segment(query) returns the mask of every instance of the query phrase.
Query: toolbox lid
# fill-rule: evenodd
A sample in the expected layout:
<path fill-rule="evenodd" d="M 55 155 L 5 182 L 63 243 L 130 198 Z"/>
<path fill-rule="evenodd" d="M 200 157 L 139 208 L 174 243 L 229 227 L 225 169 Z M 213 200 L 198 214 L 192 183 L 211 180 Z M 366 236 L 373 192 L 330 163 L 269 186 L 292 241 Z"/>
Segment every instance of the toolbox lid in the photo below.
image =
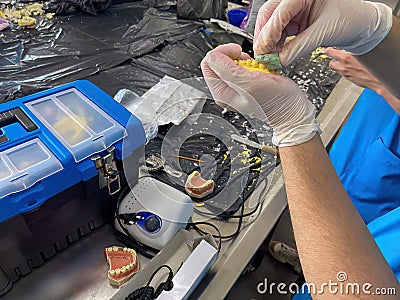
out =
<path fill-rule="evenodd" d="M 104 111 L 78 90 L 75 88 L 71 88 L 36 100 L 26 104 L 34 115 L 63 143 L 73 156 L 76 162 L 78 162 L 94 154 L 105 150 L 127 135 L 125 128 L 118 123 L 108 115 Z"/>
<path fill-rule="evenodd" d="M 30 187 L 39 181 L 63 169 L 62 165 L 59 161 L 45 145 L 37 138 L 0 152 L 0 199 L 10 194 L 24 190 Z"/>

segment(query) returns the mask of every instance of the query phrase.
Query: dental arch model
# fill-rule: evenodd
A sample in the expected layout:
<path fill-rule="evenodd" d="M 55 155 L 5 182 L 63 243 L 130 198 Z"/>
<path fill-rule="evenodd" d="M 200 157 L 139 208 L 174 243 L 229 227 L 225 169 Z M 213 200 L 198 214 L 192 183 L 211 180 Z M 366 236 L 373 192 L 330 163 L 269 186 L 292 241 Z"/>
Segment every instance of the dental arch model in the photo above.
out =
<path fill-rule="evenodd" d="M 188 177 L 185 184 L 185 189 L 188 194 L 193 197 L 198 198 L 202 198 L 213 192 L 214 188 L 214 181 L 212 180 L 206 180 L 201 177 L 199 172 L 197 171 L 193 171 Z"/>
<path fill-rule="evenodd" d="M 114 286 L 120 286 L 129 280 L 133 275 L 139 271 L 139 262 L 137 256 L 136 251 L 130 248 L 113 246 L 114 247 L 109 247 L 104 250 L 107 261 L 109 265 L 109 269 L 108 274 L 109 283 Z"/>

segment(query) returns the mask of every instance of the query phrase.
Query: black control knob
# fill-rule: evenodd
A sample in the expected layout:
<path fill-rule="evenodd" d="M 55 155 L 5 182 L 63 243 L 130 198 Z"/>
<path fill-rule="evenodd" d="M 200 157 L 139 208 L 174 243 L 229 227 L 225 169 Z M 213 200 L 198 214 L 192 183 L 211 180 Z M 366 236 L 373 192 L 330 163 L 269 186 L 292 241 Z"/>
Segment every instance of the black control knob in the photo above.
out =
<path fill-rule="evenodd" d="M 155 216 L 149 216 L 145 221 L 145 228 L 148 232 L 153 233 L 157 231 L 161 228 L 161 223 L 159 219 Z"/>

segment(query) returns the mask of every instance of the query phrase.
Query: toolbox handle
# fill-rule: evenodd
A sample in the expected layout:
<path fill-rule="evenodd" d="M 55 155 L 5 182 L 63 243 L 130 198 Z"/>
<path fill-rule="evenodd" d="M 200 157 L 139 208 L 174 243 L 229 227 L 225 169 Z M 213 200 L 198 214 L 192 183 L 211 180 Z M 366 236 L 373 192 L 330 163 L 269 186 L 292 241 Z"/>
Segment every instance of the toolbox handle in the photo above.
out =
<path fill-rule="evenodd" d="M 1 113 L 0 114 L 0 127 L 2 127 L 15 123 L 20 123 L 27 132 L 30 132 L 37 129 L 38 128 L 28 116 L 19 108 L 17 108 Z"/>

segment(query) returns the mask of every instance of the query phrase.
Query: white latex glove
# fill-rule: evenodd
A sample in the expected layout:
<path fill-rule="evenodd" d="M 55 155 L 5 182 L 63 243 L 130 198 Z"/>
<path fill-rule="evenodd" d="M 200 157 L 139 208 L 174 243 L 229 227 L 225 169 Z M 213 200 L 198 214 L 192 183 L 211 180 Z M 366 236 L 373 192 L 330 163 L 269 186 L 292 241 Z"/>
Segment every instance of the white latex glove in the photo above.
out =
<path fill-rule="evenodd" d="M 376 3 L 360 0 L 268 0 L 261 8 L 258 14 L 254 36 L 254 51 L 255 55 L 280 52 L 280 58 L 282 65 L 286 66 L 296 59 L 304 56 L 320 46 L 333 46 L 341 48 L 355 55 L 365 54 L 377 46 L 389 32 L 392 25 L 392 9 L 381 3 Z M 285 38 L 291 35 L 297 35 L 294 39 L 284 45 Z"/>
<path fill-rule="evenodd" d="M 280 76 L 255 72 L 250 72 L 234 63 L 232 59 L 249 59 L 248 55 L 243 53 L 241 47 L 236 44 L 227 44 L 210 51 L 202 61 L 201 66 L 205 80 L 217 104 L 245 115 L 258 118 L 269 123 L 273 129 L 273 142 L 276 146 L 281 147 L 297 145 L 305 142 L 312 138 L 320 130 L 315 118 L 315 108 L 305 95 L 291 79 Z"/>

